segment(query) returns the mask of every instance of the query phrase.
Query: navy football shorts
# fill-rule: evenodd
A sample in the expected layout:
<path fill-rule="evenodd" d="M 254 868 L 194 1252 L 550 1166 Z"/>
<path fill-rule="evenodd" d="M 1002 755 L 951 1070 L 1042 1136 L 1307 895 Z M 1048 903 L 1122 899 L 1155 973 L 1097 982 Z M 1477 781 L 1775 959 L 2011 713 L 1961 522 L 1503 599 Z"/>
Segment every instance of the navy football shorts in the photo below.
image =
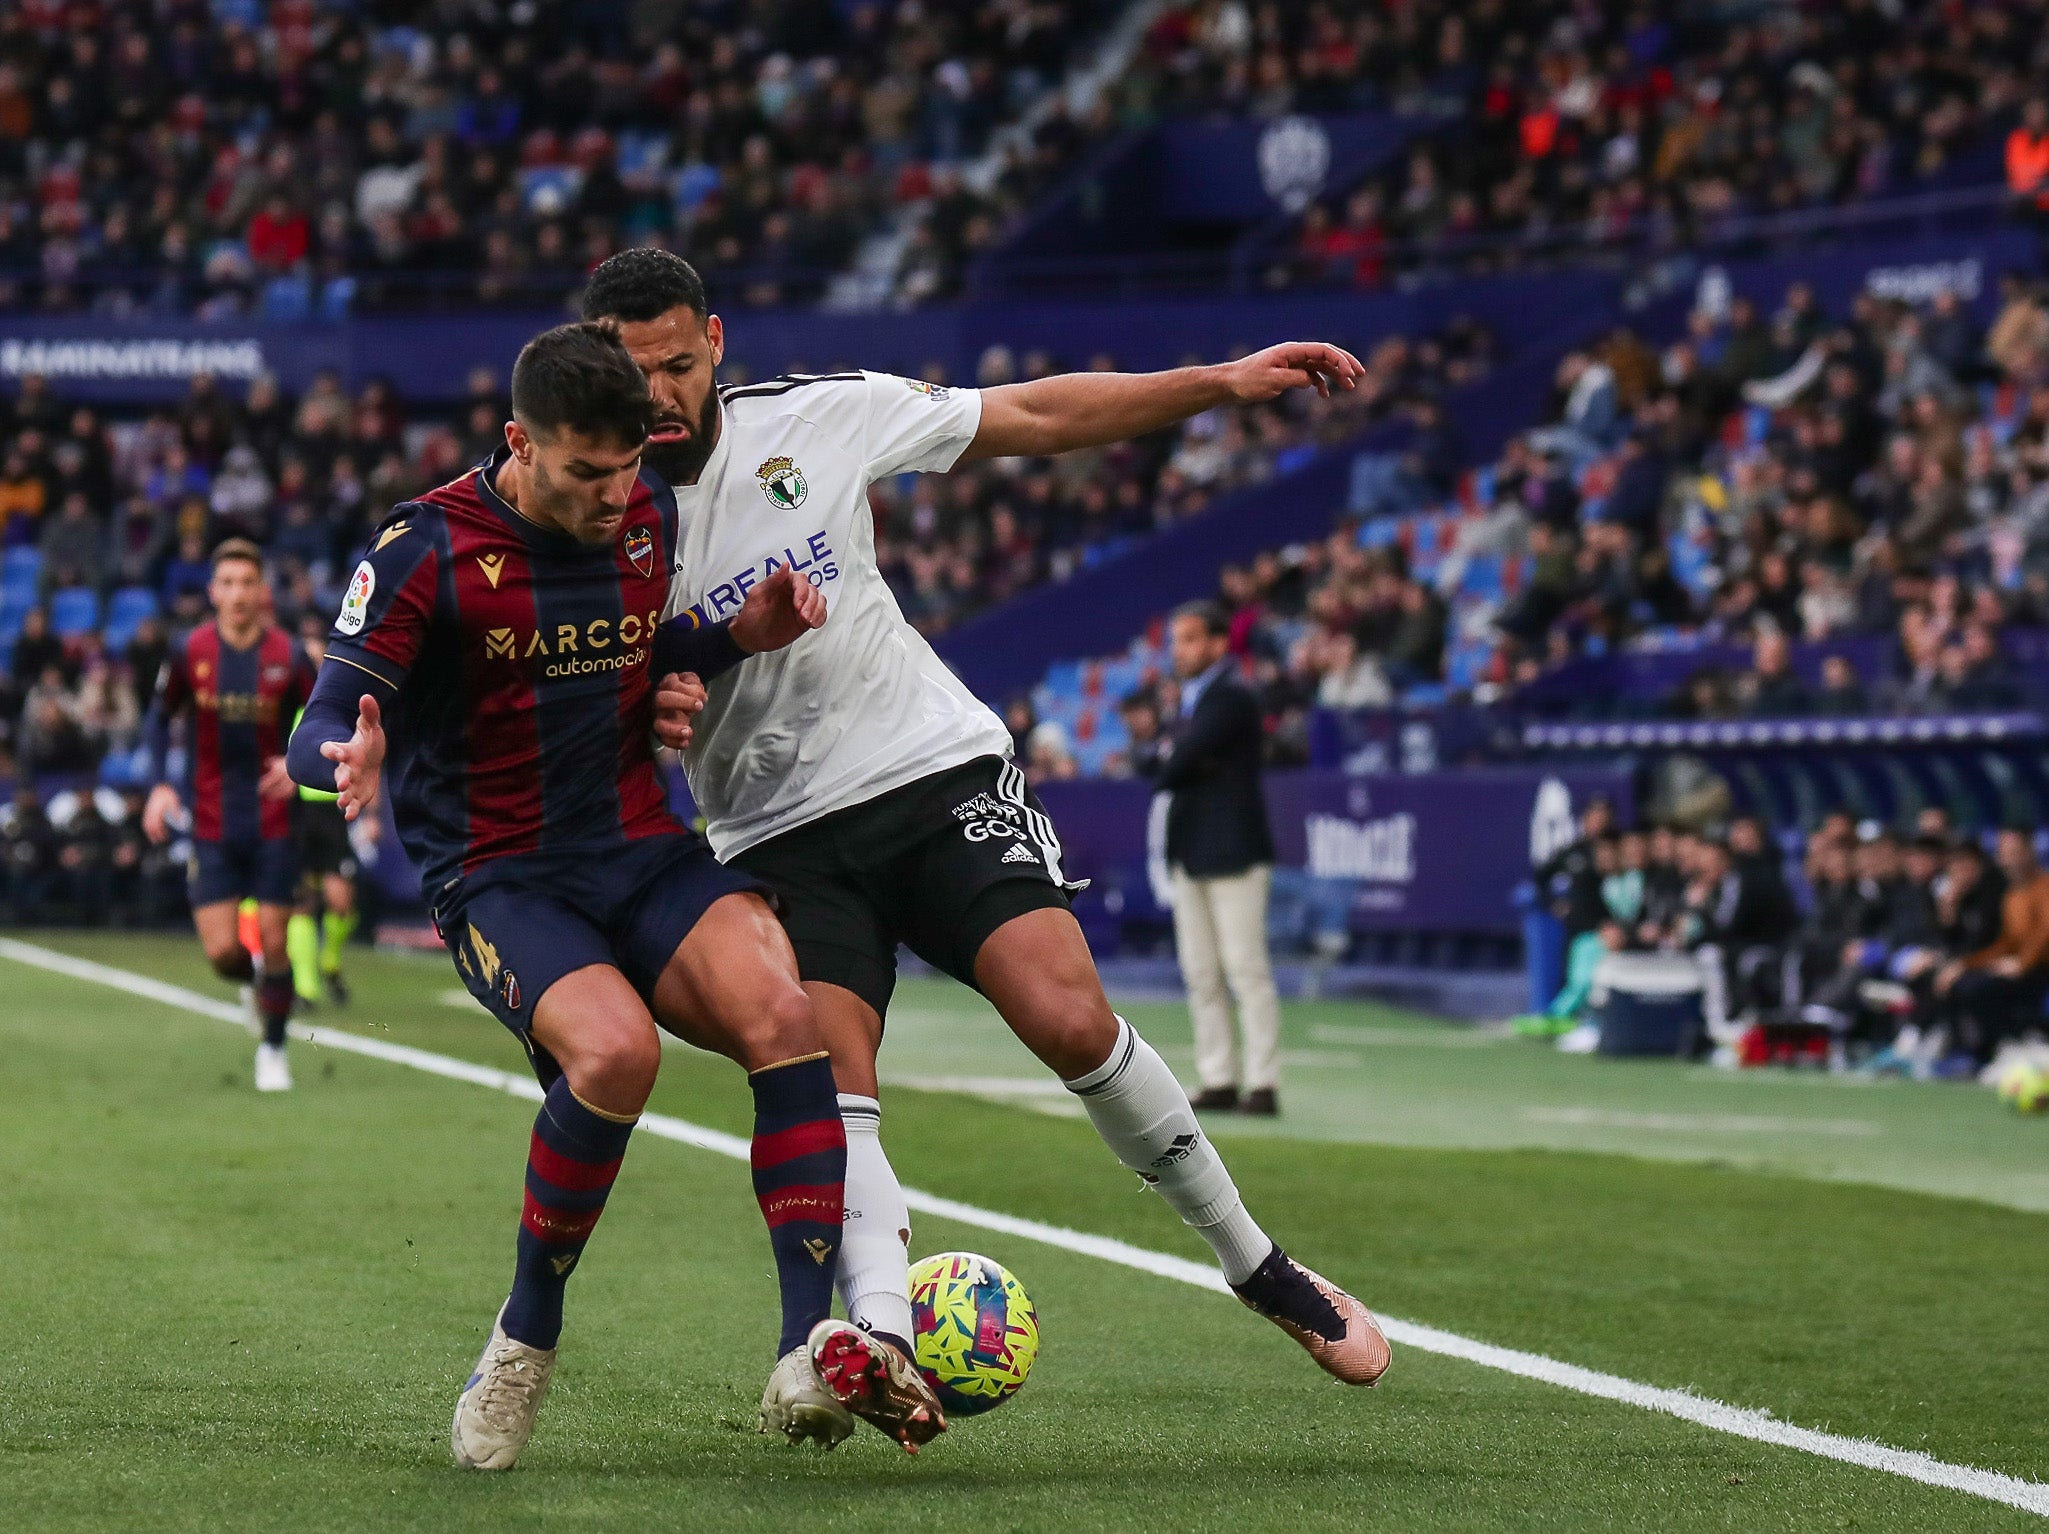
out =
<path fill-rule="evenodd" d="M 291 837 L 272 839 L 251 838 L 220 841 L 193 839 L 188 871 L 188 899 L 193 906 L 207 906 L 223 901 L 253 898 L 266 905 L 291 905 L 295 900 L 300 867 L 299 849 Z"/>
<path fill-rule="evenodd" d="M 435 902 L 434 922 L 468 990 L 524 1043 L 547 1085 L 556 1070 L 528 1036 L 534 1008 L 555 982 L 579 969 L 598 964 L 618 968 L 651 1008 L 655 984 L 680 944 L 715 900 L 738 892 L 767 892 L 759 880 L 719 864 L 700 837 L 682 833 L 641 838 L 602 853 L 541 853 L 494 858 L 444 892 Z"/>

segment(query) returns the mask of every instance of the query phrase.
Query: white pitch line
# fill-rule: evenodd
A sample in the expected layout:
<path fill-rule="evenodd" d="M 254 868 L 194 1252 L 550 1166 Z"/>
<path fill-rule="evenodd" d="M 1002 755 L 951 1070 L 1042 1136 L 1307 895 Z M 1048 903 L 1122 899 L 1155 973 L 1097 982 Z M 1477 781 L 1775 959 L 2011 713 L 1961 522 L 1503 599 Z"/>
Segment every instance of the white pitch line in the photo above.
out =
<path fill-rule="evenodd" d="M 1381 1327 L 1392 1342 L 1595 1397 L 1669 1415 L 1724 1433 L 1890 1474 L 1927 1485 L 1953 1490 L 2049 1518 L 2049 1484 L 1938 1460 L 1923 1453 L 1805 1428 L 1779 1420 L 1766 1411 L 1738 1407 L 1685 1391 L 1656 1387 L 1527 1352 L 1497 1346 L 1425 1325 L 1380 1316 Z M 906 1203 L 914 1210 L 987 1231 L 1030 1240 L 1221 1294 L 1232 1292 L 1214 1267 L 1110 1238 L 1023 1218 L 906 1188 Z M 13 939 L 0 938 L 0 957 L 118 990 L 201 1016 L 245 1027 L 247 1013 L 237 1006 L 149 977 Z M 534 1079 L 414 1048 L 321 1026 L 293 1025 L 293 1034 L 308 1042 L 410 1067 L 537 1102 L 543 1095 Z M 638 1127 L 649 1134 L 744 1162 L 751 1152 L 748 1140 L 665 1115 L 646 1112 Z"/>

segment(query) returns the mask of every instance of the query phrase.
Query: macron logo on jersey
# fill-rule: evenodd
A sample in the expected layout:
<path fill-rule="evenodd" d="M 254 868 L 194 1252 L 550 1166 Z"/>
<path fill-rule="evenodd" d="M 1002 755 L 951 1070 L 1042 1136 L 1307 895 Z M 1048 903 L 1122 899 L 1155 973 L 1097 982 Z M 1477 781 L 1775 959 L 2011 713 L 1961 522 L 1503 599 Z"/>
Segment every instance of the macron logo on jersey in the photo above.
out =
<path fill-rule="evenodd" d="M 779 554 L 772 554 L 712 587 L 701 600 L 686 610 L 696 626 L 717 623 L 740 609 L 749 591 L 780 569 L 789 568 L 819 587 L 840 577 L 841 569 L 826 531 L 821 529 L 808 537 L 801 549 L 789 545 Z"/>

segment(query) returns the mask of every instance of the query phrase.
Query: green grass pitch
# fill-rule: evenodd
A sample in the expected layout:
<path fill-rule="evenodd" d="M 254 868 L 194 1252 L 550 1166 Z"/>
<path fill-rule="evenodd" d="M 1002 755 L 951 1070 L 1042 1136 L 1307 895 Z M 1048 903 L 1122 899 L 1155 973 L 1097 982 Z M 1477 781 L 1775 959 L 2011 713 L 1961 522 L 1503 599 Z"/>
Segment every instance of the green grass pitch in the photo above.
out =
<path fill-rule="evenodd" d="M 249 1039 L 215 1021 L 0 959 L 0 1057 L 10 1089 L 0 1120 L 0 1530 L 899 1530 L 1971 1530 L 2040 1527 L 2023 1512 L 1407 1349 L 1372 1393 L 1331 1385 L 1279 1334 L 1224 1298 L 1051 1247 L 920 1217 L 914 1248 L 987 1250 L 1019 1274 L 1040 1308 L 1045 1350 L 1023 1394 L 910 1459 L 868 1430 L 831 1456 L 793 1450 L 752 1431 L 776 1327 L 766 1241 L 740 1165 L 643 1135 L 571 1291 L 561 1368 L 532 1447 L 510 1476 L 466 1476 L 449 1461 L 448 1414 L 508 1278 L 530 1104 L 391 1064 L 294 1044 L 297 1092 L 261 1099 L 248 1088 Z M 1217 1130 L 1255 1212 L 1288 1246 L 1393 1315 L 1968 1465 L 2049 1480 L 2048 1122 L 2004 1115 L 1988 1093 L 1773 1077 L 1728 1081 L 1674 1066 L 1565 1059 L 1359 1004 L 1290 1008 L 1288 1120 Z M 1205 1250 L 1110 1160 L 973 996 L 940 982 L 907 983 L 885 1052 L 887 1141 L 906 1181 L 932 1192 L 1197 1258 Z M 516 1070 L 519 1052 L 434 959 L 361 955 L 355 1006 L 318 1021 Z M 652 1107 L 745 1134 L 745 1084 L 730 1064 L 675 1051 Z M 220 996 L 189 940 L 58 937 L 52 945 Z M 1175 1007 L 1131 1006 L 1131 1017 L 1183 1064 L 1187 1023 Z"/>

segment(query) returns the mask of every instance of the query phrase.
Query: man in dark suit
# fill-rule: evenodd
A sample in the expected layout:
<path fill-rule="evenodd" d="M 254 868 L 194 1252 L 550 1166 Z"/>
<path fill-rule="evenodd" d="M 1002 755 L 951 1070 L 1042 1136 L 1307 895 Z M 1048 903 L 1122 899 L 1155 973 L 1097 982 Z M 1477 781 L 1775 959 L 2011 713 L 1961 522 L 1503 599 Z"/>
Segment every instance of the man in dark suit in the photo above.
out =
<path fill-rule="evenodd" d="M 1181 711 L 1154 775 L 1159 788 L 1171 794 L 1166 830 L 1177 948 L 1193 1019 L 1200 1090 L 1192 1100 L 1197 1108 L 1275 1115 L 1279 1010 L 1267 945 L 1267 910 L 1274 854 L 1261 781 L 1263 725 L 1255 695 L 1236 678 L 1228 649 L 1228 617 L 1215 603 L 1196 603 L 1177 612 L 1171 628 L 1172 658 L 1181 683 Z M 1227 991 L 1236 1001 L 1244 1038 L 1242 1056 L 1232 1022 Z"/>

